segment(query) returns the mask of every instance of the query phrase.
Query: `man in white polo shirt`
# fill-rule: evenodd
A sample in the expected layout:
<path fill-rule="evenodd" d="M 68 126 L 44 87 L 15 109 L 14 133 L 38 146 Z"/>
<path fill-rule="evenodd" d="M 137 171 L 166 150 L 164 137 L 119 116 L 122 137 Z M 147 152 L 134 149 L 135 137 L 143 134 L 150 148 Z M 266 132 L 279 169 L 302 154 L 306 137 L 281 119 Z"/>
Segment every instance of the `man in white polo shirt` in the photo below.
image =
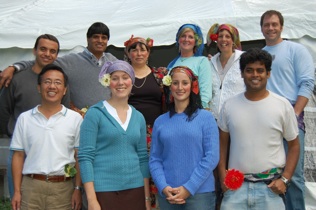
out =
<path fill-rule="evenodd" d="M 14 184 L 14 195 L 12 199 L 12 206 L 14 210 L 23 209 L 58 209 L 63 210 L 74 209 L 79 210 L 81 207 L 81 195 L 80 190 L 81 182 L 78 164 L 76 160 L 77 153 L 77 149 L 79 145 L 79 131 L 82 120 L 81 115 L 65 107 L 61 104 L 61 100 L 66 93 L 67 89 L 68 77 L 60 67 L 53 64 L 49 64 L 43 68 L 41 72 L 38 76 L 38 90 L 41 95 L 41 104 L 32 109 L 21 114 L 17 121 L 11 144 L 10 149 L 14 151 L 12 163 L 13 178 Z M 75 176 L 75 188 L 73 185 L 72 176 Z M 78 172 L 75 174 L 75 168 Z"/>

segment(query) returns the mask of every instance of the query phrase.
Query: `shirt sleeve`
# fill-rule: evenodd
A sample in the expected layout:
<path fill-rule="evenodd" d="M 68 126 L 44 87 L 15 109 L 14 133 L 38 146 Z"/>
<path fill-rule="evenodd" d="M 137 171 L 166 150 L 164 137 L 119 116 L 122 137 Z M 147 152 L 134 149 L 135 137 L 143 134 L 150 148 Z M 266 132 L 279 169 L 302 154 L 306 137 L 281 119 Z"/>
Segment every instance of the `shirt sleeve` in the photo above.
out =
<path fill-rule="evenodd" d="M 315 76 L 315 68 L 313 63 L 313 59 L 309 52 L 308 51 L 304 46 L 300 46 L 295 53 L 294 66 L 297 75 L 296 76 L 297 87 L 299 87 L 298 95 L 303 96 L 307 98 L 310 98 L 313 90 L 314 88 Z"/>
<path fill-rule="evenodd" d="M 152 135 L 151 147 L 149 163 L 150 172 L 153 179 L 157 187 L 160 194 L 163 195 L 162 191 L 163 191 L 164 188 L 168 186 L 168 184 L 166 180 L 163 168 L 163 161 L 162 159 L 163 155 L 162 156 L 163 150 L 163 146 L 161 142 L 159 141 L 160 125 L 159 121 L 155 120 L 157 121 L 154 123 Z"/>
<path fill-rule="evenodd" d="M 90 182 L 94 181 L 94 172 L 93 163 L 95 158 L 96 150 L 96 146 L 98 130 L 98 116 L 100 116 L 100 114 L 98 110 L 91 108 L 87 111 L 87 112 L 82 123 L 80 127 L 80 136 L 78 156 L 78 160 L 80 168 L 80 172 L 82 180 L 83 183 Z"/>
<path fill-rule="evenodd" d="M 196 192 L 205 181 L 210 175 L 213 171 L 217 165 L 219 161 L 219 134 L 217 125 L 215 121 L 214 117 L 211 116 L 211 113 L 207 112 L 203 121 L 203 143 L 202 141 L 203 147 L 204 155 L 193 172 L 191 176 L 188 181 L 183 186 L 192 194 L 190 195 L 195 195 Z"/>
<path fill-rule="evenodd" d="M 199 66 L 198 74 L 198 78 L 200 93 L 203 108 L 209 108 L 209 104 L 211 100 L 212 96 L 212 80 L 211 67 L 210 63 L 206 57 L 203 57 Z"/>

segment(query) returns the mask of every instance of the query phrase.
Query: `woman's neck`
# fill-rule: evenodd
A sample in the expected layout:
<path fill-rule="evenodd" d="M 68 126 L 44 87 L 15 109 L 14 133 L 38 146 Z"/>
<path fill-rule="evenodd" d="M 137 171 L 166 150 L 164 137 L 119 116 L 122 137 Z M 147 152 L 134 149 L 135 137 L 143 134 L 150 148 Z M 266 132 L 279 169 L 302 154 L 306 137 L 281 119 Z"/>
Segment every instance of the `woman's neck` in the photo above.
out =
<path fill-rule="evenodd" d="M 181 51 L 181 57 L 190 57 L 194 55 L 194 54 L 192 51 L 188 52 L 190 51 L 186 52 Z"/>
<path fill-rule="evenodd" d="M 175 103 L 175 112 L 178 113 L 183 113 L 187 107 L 189 103 L 189 100 L 185 101 L 177 101 L 173 102 Z"/>
<path fill-rule="evenodd" d="M 230 58 L 233 53 L 232 51 L 230 52 L 225 52 L 221 53 L 219 57 L 222 67 L 223 68 L 224 68 Z"/>
<path fill-rule="evenodd" d="M 117 110 L 127 110 L 128 108 L 128 98 L 123 98 L 117 99 L 112 97 L 108 100 L 107 101 L 108 103 Z"/>
<path fill-rule="evenodd" d="M 143 78 L 147 76 L 151 71 L 149 67 L 146 65 L 134 65 L 132 64 L 135 74 L 135 77 L 139 78 Z"/>

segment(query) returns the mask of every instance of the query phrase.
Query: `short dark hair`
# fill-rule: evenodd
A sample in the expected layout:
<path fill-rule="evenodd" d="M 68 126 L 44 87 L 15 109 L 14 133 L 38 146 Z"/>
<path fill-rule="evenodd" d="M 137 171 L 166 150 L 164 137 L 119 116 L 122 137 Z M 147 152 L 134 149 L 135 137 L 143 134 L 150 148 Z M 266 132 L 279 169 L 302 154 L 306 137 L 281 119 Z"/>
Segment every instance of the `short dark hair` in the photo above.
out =
<path fill-rule="evenodd" d="M 60 45 L 58 39 L 54 36 L 50 34 L 44 34 L 40 35 L 39 37 L 37 37 L 34 47 L 35 51 L 36 50 L 40 39 L 46 39 L 56 42 L 58 45 L 57 53 L 59 53 L 60 47 Z"/>
<path fill-rule="evenodd" d="M 244 52 L 240 57 L 240 68 L 241 72 L 243 72 L 247 64 L 253 63 L 257 61 L 259 61 L 264 64 L 267 71 L 271 71 L 272 60 L 272 56 L 266 51 L 258 48 L 252 48 Z"/>
<path fill-rule="evenodd" d="M 87 38 L 91 38 L 94 34 L 100 34 L 107 35 L 108 39 L 110 39 L 110 33 L 109 29 L 104 23 L 100 22 L 96 22 L 92 24 L 89 28 L 87 32 Z"/>
<path fill-rule="evenodd" d="M 279 11 L 273 10 L 270 10 L 266 11 L 266 12 L 262 14 L 260 21 L 260 26 L 262 27 L 263 25 L 263 21 L 265 17 L 266 16 L 271 17 L 273 15 L 277 15 L 279 19 L 280 23 L 280 24 L 283 28 L 284 23 L 284 19 L 282 15 Z"/>
<path fill-rule="evenodd" d="M 60 66 L 53 64 L 49 64 L 45 66 L 44 66 L 41 72 L 39 73 L 38 78 L 38 85 L 40 85 L 42 80 L 42 76 L 47 72 L 51 70 L 55 70 L 61 72 L 63 74 L 64 80 L 64 86 L 67 86 L 68 84 L 68 77 L 67 75 Z"/>

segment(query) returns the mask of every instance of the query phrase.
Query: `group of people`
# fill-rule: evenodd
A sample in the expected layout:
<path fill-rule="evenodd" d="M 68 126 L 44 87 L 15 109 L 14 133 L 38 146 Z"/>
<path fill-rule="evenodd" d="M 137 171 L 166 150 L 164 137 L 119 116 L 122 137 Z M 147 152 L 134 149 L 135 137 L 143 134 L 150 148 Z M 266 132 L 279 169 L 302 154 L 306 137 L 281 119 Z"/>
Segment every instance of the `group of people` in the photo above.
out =
<path fill-rule="evenodd" d="M 209 59 L 203 55 L 204 39 L 200 27 L 194 24 L 183 24 L 176 33 L 176 44 L 180 53 L 166 68 L 147 65 L 153 39 L 132 36 L 125 42 L 124 62 L 105 52 L 110 36 L 109 28 L 105 24 L 98 22 L 91 25 L 87 32 L 87 48 L 81 53 L 74 53 L 57 58 L 60 46 L 57 38 L 49 34 L 38 36 L 33 51 L 36 60 L 18 62 L 7 68 L 1 73 L 0 118 L 0 131 L 12 138 L 8 163 L 9 188 L 13 209 L 96 209 L 117 210 L 122 209 L 149 210 L 158 204 L 160 209 L 249 209 L 305 209 L 303 168 L 304 164 L 304 110 L 314 86 L 314 68 L 311 56 L 303 46 L 280 38 L 284 22 L 282 13 L 271 9 L 262 15 L 260 23 L 262 33 L 266 41 L 266 48 L 242 51 L 238 29 L 230 24 L 213 24 L 206 37 L 207 43 L 216 42 L 218 53 Z"/>

